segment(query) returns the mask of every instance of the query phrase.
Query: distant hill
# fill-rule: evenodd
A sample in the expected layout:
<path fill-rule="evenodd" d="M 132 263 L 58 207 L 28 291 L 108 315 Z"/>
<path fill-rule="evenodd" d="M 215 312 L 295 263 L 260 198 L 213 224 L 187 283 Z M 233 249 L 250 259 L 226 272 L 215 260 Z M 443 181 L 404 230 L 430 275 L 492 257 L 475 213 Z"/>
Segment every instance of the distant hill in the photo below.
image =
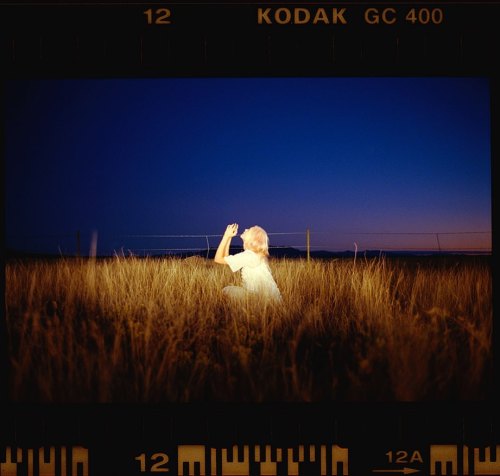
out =
<path fill-rule="evenodd" d="M 402 250 L 395 251 L 373 250 L 367 250 L 365 251 L 358 251 L 357 256 L 359 258 L 363 257 L 370 258 L 382 256 L 391 257 L 454 256 L 478 255 L 491 256 L 491 252 L 477 252 L 471 253 L 456 251 L 438 251 L 430 250 L 426 251 Z M 11 249 L 4 251 L 4 258 L 11 259 L 42 259 L 75 258 L 75 255 L 66 255 L 43 253 L 33 253 Z M 307 252 L 292 247 L 270 248 L 270 256 L 274 258 L 287 258 L 294 259 L 307 258 Z M 203 258 L 214 259 L 216 249 L 205 250 L 191 251 L 173 254 L 156 253 L 147 255 L 160 258 L 165 256 L 186 258 L 197 256 Z M 318 250 L 310 252 L 310 258 L 317 259 L 354 258 L 355 253 L 349 250 L 341 251 L 335 251 Z M 229 250 L 230 254 L 235 254 L 244 250 L 241 246 L 231 246 Z M 100 255 L 96 258 L 108 258 L 114 256 L 114 254 L 109 255 Z M 136 257 L 143 257 L 143 254 L 137 254 Z M 124 257 L 130 257 L 129 252 Z M 82 258 L 87 258 L 87 256 L 82 256 Z"/>

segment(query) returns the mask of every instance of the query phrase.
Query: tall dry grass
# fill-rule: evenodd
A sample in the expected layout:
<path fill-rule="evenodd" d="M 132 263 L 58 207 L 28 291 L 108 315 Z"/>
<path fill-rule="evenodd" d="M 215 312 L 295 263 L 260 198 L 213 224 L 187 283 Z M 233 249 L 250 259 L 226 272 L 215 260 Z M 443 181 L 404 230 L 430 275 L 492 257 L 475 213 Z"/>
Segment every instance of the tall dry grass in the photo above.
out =
<path fill-rule="evenodd" d="M 270 264 L 283 296 L 283 305 L 246 303 L 235 305 L 223 298 L 222 288 L 239 280 L 229 269 L 204 260 L 115 258 L 107 260 L 73 260 L 14 262 L 6 264 L 6 323 L 10 368 L 9 392 L 13 401 L 74 402 L 302 401 L 345 400 L 393 400 L 484 399 L 491 384 L 492 281 L 489 260 L 393 260 L 389 259 L 316 261 L 274 260 Z"/>

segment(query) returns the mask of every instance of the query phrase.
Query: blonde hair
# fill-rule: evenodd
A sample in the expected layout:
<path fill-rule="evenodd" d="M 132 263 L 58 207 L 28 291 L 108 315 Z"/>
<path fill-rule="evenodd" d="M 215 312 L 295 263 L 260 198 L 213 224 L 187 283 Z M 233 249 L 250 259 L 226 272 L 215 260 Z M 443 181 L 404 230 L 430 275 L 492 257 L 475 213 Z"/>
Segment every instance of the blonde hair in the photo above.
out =
<path fill-rule="evenodd" d="M 265 230 L 259 226 L 253 226 L 247 230 L 245 237 L 243 246 L 245 250 L 250 250 L 267 257 L 269 256 L 269 239 L 267 234 Z"/>

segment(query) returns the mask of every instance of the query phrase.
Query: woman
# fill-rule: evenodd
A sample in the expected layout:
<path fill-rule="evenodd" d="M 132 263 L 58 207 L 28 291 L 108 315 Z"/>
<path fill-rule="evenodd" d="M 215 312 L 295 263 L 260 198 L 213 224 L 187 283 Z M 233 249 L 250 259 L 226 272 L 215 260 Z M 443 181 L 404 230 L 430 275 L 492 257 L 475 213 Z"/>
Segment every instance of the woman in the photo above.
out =
<path fill-rule="evenodd" d="M 244 251 L 233 255 L 229 255 L 229 251 L 231 240 L 238 232 L 238 224 L 232 224 L 227 226 L 226 230 L 216 252 L 214 260 L 216 263 L 228 265 L 233 272 L 241 270 L 242 280 L 242 287 L 238 286 L 228 286 L 223 289 L 224 294 L 235 298 L 254 297 L 261 297 L 277 301 L 281 301 L 281 295 L 272 275 L 268 262 L 269 251 L 268 253 L 269 241 L 268 236 L 264 229 L 258 226 L 254 226 L 244 231 L 241 235 Z"/>

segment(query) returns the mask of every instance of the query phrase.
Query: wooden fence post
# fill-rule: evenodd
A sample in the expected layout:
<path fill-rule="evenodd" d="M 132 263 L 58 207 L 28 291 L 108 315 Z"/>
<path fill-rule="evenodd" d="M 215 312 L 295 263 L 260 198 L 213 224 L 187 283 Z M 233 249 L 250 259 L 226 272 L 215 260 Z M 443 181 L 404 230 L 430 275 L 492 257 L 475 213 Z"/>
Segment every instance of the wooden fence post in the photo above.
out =
<path fill-rule="evenodd" d="M 309 263 L 310 259 L 310 231 L 309 227 L 306 231 L 306 240 L 307 256 L 307 260 Z"/>
<path fill-rule="evenodd" d="M 434 234 L 436 235 L 436 236 L 438 247 L 439 252 L 441 252 L 441 246 L 439 238 L 439 233 Z"/>

